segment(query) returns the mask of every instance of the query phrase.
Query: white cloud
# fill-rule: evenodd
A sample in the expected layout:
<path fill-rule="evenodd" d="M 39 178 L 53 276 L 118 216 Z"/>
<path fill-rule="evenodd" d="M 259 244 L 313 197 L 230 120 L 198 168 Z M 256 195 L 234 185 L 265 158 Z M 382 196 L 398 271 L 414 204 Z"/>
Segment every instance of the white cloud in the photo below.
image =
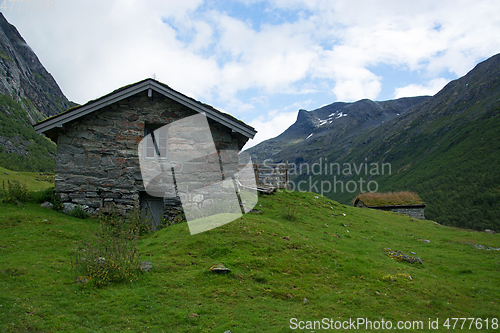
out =
<path fill-rule="evenodd" d="M 449 81 L 443 78 L 438 78 L 430 81 L 425 85 L 412 84 L 402 87 L 396 88 L 394 94 L 394 98 L 409 97 L 418 96 L 429 95 L 433 96 L 443 88 Z"/>
<path fill-rule="evenodd" d="M 261 142 L 266 140 L 277 136 L 283 132 L 295 122 L 297 117 L 297 111 L 291 112 L 279 112 L 275 111 L 268 114 L 268 115 L 259 117 L 248 123 L 257 130 L 257 134 L 255 135 L 254 139 L 248 141 L 244 148 L 247 149 L 256 145 Z"/>
<path fill-rule="evenodd" d="M 396 96 L 436 92 L 444 77 L 463 75 L 478 62 L 500 52 L 500 21 L 498 17 L 500 2 L 492 0 L 393 1 L 331 0 L 243 0 L 249 4 L 260 2 L 265 8 L 263 13 L 249 11 L 237 16 L 223 9 L 226 3 L 200 0 L 169 1 L 109 0 L 67 1 L 56 1 L 55 11 L 5 11 L 6 18 L 16 26 L 70 99 L 82 103 L 105 94 L 121 86 L 149 77 L 153 74 L 173 88 L 237 116 L 244 113 L 247 119 L 256 118 L 277 106 L 263 102 L 278 94 L 286 96 L 288 106 L 302 99 L 310 99 L 312 94 L 323 94 L 332 100 L 351 101 L 364 98 L 377 99 L 382 91 L 395 91 Z M 431 82 L 426 85 L 409 85 L 405 87 L 381 89 L 388 81 L 376 69 L 380 64 L 403 72 L 412 72 L 420 83 L 423 79 Z M 282 23 L 267 23 L 263 18 L 275 9 L 279 13 Z M 272 120 L 260 117 L 263 126 Z M 288 21 L 284 14 L 293 13 Z"/>

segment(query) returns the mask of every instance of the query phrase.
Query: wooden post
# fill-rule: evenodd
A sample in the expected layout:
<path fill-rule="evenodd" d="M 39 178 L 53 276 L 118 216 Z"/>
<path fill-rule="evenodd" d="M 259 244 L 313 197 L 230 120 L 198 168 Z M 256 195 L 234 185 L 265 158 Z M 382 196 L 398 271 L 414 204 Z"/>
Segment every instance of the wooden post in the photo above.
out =
<path fill-rule="evenodd" d="M 285 189 L 289 190 L 289 166 L 288 161 L 286 161 L 285 166 Z"/>
<path fill-rule="evenodd" d="M 254 172 L 256 180 L 256 184 L 258 185 L 260 184 L 259 173 L 257 161 L 254 161 Z"/>

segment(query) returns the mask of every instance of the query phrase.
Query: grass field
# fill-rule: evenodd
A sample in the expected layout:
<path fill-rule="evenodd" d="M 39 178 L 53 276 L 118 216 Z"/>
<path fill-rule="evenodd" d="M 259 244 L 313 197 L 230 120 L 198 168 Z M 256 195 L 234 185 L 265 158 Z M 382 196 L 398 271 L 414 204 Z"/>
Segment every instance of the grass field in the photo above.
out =
<path fill-rule="evenodd" d="M 37 191 L 46 189 L 54 185 L 54 173 L 46 173 L 13 171 L 0 167 L 0 186 L 3 186 L 4 183 L 7 188 L 7 182 L 16 181 L 23 185 L 25 185 L 28 190 L 33 191 Z"/>
<path fill-rule="evenodd" d="M 176 224 L 139 239 L 140 260 L 153 262 L 153 271 L 139 274 L 139 279 L 98 289 L 91 284 L 77 284 L 70 263 L 70 255 L 87 235 L 97 232 L 99 225 L 95 219 L 80 220 L 31 204 L 20 205 L 0 203 L 0 332 L 197 332 L 320 332 L 316 329 L 293 329 L 292 317 L 298 321 L 345 320 L 360 317 L 375 321 L 391 321 L 394 327 L 398 321 L 421 321 L 425 328 L 419 331 L 447 331 L 442 325 L 446 318 L 460 317 L 489 319 L 490 332 L 493 318 L 500 318 L 500 251 L 483 249 L 477 246 L 500 248 L 500 236 L 438 225 L 431 221 L 421 221 L 397 214 L 345 206 L 313 193 L 279 193 L 261 197 L 256 207 L 262 213 L 252 213 L 219 228 L 191 236 L 186 223 Z M 385 248 L 402 251 L 408 255 L 419 257 L 423 264 L 399 262 L 386 255 Z M 207 269 L 220 262 L 231 270 L 230 274 L 212 274 Z M 439 330 L 428 330 L 429 319 L 439 319 Z"/>

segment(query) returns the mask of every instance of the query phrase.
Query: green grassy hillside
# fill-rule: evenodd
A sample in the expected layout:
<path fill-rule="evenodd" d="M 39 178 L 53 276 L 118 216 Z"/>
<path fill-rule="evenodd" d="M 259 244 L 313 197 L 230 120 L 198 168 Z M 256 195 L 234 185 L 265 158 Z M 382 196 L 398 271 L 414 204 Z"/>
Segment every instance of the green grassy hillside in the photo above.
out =
<path fill-rule="evenodd" d="M 45 118 L 45 116 L 33 108 L 30 109 L 31 115 L 15 100 L 11 97 L 6 95 L 0 95 L 0 139 L 11 142 L 16 148 L 17 152 L 8 152 L 5 145 L 0 144 L 0 166 L 11 170 L 20 171 L 45 172 L 54 172 L 55 164 L 56 145 L 46 137 L 37 134 L 31 124 Z M 26 107 L 29 108 L 31 102 L 25 100 Z"/>
<path fill-rule="evenodd" d="M 348 162 L 358 165 L 365 162 L 359 157 L 367 157 L 368 162 L 387 163 L 391 165 L 392 172 L 373 176 L 362 174 L 343 177 L 344 184 L 351 180 L 358 183 L 360 179 L 377 181 L 379 191 L 393 191 L 408 190 L 418 193 L 426 204 L 426 217 L 443 224 L 479 230 L 492 229 L 500 232 L 500 174 L 497 167 L 500 163 L 500 138 L 497 131 L 500 126 L 500 101 L 485 99 L 462 112 L 427 124 L 424 130 L 415 128 L 395 131 L 393 135 L 375 145 L 370 143 L 370 135 L 362 136 L 361 141 L 366 140 L 368 144 L 357 146 L 354 157 Z M 349 203 L 357 193 L 344 192 L 330 193 L 331 197 L 341 202 Z M 425 114 L 416 120 L 412 124 L 422 124 Z M 328 160 L 335 160 L 334 154 Z"/>
<path fill-rule="evenodd" d="M 17 182 L 26 187 L 30 191 L 37 191 L 46 189 L 50 187 L 54 186 L 54 173 L 24 172 L 19 172 L 10 170 L 0 167 L 0 186 L 3 186 L 8 187 L 8 182 Z"/>
<path fill-rule="evenodd" d="M 0 255 L 0 330 L 8 332 L 74 332 L 121 332 L 125 331 L 150 332 L 285 332 L 305 330 L 292 330 L 290 320 L 347 320 L 360 317 L 375 321 L 421 321 L 425 328 L 418 331 L 444 331 L 442 324 L 447 317 L 488 318 L 491 331 L 492 320 L 500 319 L 499 301 L 500 297 L 500 251 L 484 249 L 489 247 L 500 248 L 500 236 L 438 225 L 431 221 L 422 221 L 395 214 L 345 206 L 313 193 L 278 193 L 260 198 L 256 208 L 262 212 L 248 214 L 222 227 L 191 237 L 186 223 L 174 225 L 139 239 L 140 259 L 153 262 L 153 270 L 128 283 L 109 285 L 101 289 L 75 283 L 75 275 L 70 268 L 70 256 L 85 236 L 98 230 L 98 222 L 92 219 L 80 220 L 29 204 L 21 207 L 0 203 Z M 400 262 L 386 255 L 385 248 L 402 251 L 407 255 L 419 257 L 423 264 Z M 232 270 L 228 275 L 208 273 L 208 268 L 219 262 Z M 440 320 L 440 330 L 428 330 L 428 318 Z"/>

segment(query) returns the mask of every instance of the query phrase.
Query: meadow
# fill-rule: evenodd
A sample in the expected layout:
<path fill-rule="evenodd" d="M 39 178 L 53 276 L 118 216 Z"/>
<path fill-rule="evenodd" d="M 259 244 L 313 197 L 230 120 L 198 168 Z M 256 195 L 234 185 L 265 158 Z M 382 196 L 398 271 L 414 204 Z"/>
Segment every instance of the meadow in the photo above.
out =
<path fill-rule="evenodd" d="M 221 227 L 192 236 L 186 223 L 179 223 L 141 236 L 136 243 L 140 261 L 150 261 L 153 267 L 149 272 L 138 272 L 133 279 L 101 286 L 92 281 L 77 283 L 77 274 L 71 265 L 75 252 L 85 240 L 100 232 L 99 220 L 94 218 L 79 219 L 40 206 L 33 202 L 0 204 L 0 332 L 239 332 L 320 332 L 313 322 L 343 323 L 360 318 L 372 322 L 390 321 L 394 330 L 399 321 L 407 325 L 424 325 L 419 331 L 454 331 L 443 326 L 447 318 L 481 318 L 482 329 L 476 329 L 477 320 L 472 325 L 472 331 L 486 331 L 486 322 L 490 331 L 495 331 L 494 324 L 500 317 L 500 235 L 443 226 L 427 220 L 416 220 L 404 215 L 346 206 L 314 193 L 281 191 L 260 197 L 255 211 Z M 421 259 L 422 263 L 409 263 L 397 256 L 390 257 L 387 248 Z M 232 271 L 226 274 L 209 273 L 209 267 L 220 263 Z M 439 330 L 429 328 L 429 323 L 438 319 Z M 344 328 L 339 331 L 350 331 L 352 327 Z"/>

